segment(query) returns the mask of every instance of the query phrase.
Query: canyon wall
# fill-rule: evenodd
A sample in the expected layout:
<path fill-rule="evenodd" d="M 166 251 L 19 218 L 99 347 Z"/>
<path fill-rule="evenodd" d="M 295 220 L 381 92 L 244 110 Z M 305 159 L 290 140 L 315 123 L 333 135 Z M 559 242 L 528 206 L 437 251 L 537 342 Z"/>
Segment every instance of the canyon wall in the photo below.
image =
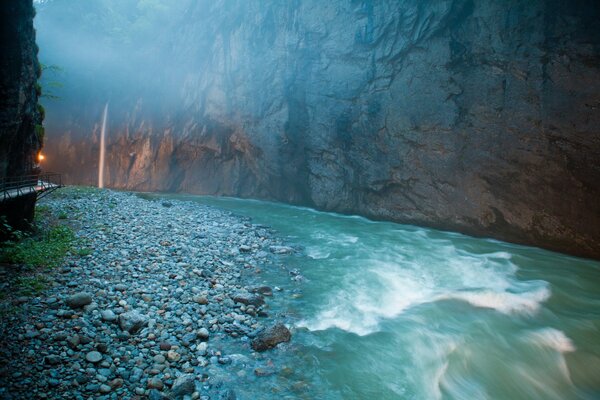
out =
<path fill-rule="evenodd" d="M 2 55 L 0 62 L 0 177 L 15 176 L 31 173 L 43 139 L 43 133 L 41 129 L 42 117 L 42 109 L 38 107 L 38 98 L 40 91 L 36 84 L 41 72 L 37 57 L 37 46 L 35 40 L 35 31 L 33 26 L 34 10 L 32 2 L 24 0 L 3 2 L 0 6 L 0 43 L 2 47 Z"/>
<path fill-rule="evenodd" d="M 126 66 L 135 72 L 130 78 L 121 76 L 106 81 L 102 91 L 67 95 L 66 101 L 49 104 L 49 166 L 67 173 L 72 183 L 95 184 L 101 115 L 105 102 L 109 102 L 109 129 L 106 183 L 113 188 L 225 195 L 275 200 L 375 218 L 433 227 L 544 247 L 583 256 L 600 258 L 600 33 L 600 4 L 596 1 L 487 0 L 277 1 L 220 0 L 190 2 L 175 26 L 153 38 L 161 50 L 160 68 L 145 72 L 145 63 Z M 49 24 L 42 11 L 40 30 Z"/>
<path fill-rule="evenodd" d="M 44 131 L 42 123 L 44 109 L 38 106 L 38 97 L 41 93 L 37 80 L 42 72 L 37 57 L 37 49 L 33 20 L 35 12 L 31 0 L 11 1 L 0 2 L 0 44 L 2 51 L 0 59 L 0 176 L 3 186 L 6 179 L 35 173 L 37 155 L 42 146 Z M 0 202 L 0 214 L 12 226 L 21 229 L 26 228 L 33 217 L 36 195 L 30 195 L 14 200 Z M 0 230 L 0 237 L 3 237 L 3 226 Z"/>

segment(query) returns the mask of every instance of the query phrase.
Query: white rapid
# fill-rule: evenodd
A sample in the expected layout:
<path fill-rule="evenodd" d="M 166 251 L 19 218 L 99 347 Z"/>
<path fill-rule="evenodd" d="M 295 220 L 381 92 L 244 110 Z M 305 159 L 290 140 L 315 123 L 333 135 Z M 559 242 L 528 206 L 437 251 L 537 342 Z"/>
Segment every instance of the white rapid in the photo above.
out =
<path fill-rule="evenodd" d="M 293 329 L 292 350 L 272 353 L 267 357 L 288 357 L 274 364 L 288 366 L 301 375 L 294 378 L 311 384 L 304 394 L 293 392 L 297 382 L 280 375 L 251 381 L 247 392 L 240 391 L 240 398 L 253 398 L 252 393 L 260 392 L 264 398 L 416 400 L 449 399 L 473 400 L 520 399 L 600 399 L 600 263 L 527 247 L 433 230 L 319 212 L 313 210 L 257 201 L 188 197 L 253 217 L 254 222 L 271 226 L 303 249 L 298 254 L 276 258 L 276 263 L 259 265 L 261 284 L 284 288 L 269 301 L 269 315 L 287 315 Z M 293 388 L 289 398 L 272 390 L 283 383 Z M 286 270 L 298 270 L 306 278 L 300 282 L 291 279 Z"/>
<path fill-rule="evenodd" d="M 102 123 L 100 142 L 99 160 L 98 169 L 98 187 L 103 189 L 104 185 L 104 179 L 105 157 L 105 141 L 107 124 L 108 112 L 108 104 L 107 102 L 104 108 Z"/>

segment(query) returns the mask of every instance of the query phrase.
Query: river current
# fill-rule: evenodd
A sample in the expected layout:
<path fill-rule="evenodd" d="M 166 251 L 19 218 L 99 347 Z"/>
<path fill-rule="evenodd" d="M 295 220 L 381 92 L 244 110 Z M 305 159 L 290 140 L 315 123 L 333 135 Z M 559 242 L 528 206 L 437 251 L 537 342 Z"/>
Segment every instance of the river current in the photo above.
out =
<path fill-rule="evenodd" d="M 261 279 L 267 285 L 293 288 L 276 295 L 271 305 L 272 315 L 285 315 L 293 329 L 292 349 L 277 356 L 276 362 L 290 366 L 274 377 L 255 379 L 255 387 L 239 388 L 241 398 L 260 389 L 263 398 L 376 399 L 600 399 L 600 263 L 534 248 L 428 229 L 316 211 L 311 209 L 259 201 L 197 196 L 168 196 L 177 199 L 195 201 L 251 217 L 254 223 L 268 225 L 303 251 L 285 259 L 285 269 L 265 270 Z M 290 282 L 291 277 L 286 271 L 295 269 L 305 278 L 301 283 Z M 295 384 L 285 380 L 294 373 Z M 280 393 L 278 387 L 287 386 L 289 390 Z"/>

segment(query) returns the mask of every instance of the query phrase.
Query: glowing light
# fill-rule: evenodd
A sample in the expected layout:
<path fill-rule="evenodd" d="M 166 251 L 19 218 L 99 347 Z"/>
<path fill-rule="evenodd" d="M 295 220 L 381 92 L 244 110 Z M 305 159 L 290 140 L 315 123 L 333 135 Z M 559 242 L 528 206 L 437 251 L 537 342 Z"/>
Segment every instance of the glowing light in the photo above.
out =
<path fill-rule="evenodd" d="M 40 153 L 38 156 L 38 161 L 40 161 L 40 162 L 44 160 L 45 160 L 45 156 L 44 155 Z"/>

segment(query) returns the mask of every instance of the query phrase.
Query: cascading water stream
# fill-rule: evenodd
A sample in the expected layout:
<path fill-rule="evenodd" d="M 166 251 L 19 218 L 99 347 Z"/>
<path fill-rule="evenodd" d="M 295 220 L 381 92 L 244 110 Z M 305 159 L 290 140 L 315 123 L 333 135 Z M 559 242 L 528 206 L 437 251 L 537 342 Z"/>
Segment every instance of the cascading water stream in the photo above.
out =
<path fill-rule="evenodd" d="M 108 104 L 107 102 L 104 108 L 102 124 L 101 130 L 100 145 L 99 159 L 98 174 L 98 187 L 103 189 L 104 185 L 104 175 L 105 153 L 105 141 L 106 131 L 108 112 Z"/>

